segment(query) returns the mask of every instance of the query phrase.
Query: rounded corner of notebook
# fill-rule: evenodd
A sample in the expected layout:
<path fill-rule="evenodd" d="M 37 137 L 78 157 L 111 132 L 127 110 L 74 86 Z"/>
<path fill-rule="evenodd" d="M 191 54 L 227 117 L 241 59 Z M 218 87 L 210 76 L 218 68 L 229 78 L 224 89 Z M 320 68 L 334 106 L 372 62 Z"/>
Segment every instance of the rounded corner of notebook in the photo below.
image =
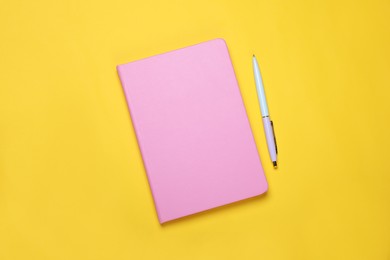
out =
<path fill-rule="evenodd" d="M 116 65 L 116 69 L 118 73 L 119 73 L 123 65 L 124 64 L 118 64 L 120 65 Z"/>
<path fill-rule="evenodd" d="M 158 214 L 158 220 L 160 224 L 161 225 L 165 224 L 165 223 L 170 221 L 174 219 L 170 219 L 166 217 L 163 217 Z"/>
<path fill-rule="evenodd" d="M 227 48 L 227 44 L 224 38 L 216 38 L 212 40 L 210 40 L 210 42 L 214 42 L 219 44 Z"/>
<path fill-rule="evenodd" d="M 261 194 L 266 193 L 268 192 L 269 188 L 269 186 L 267 182 L 266 181 L 261 192 Z"/>
<path fill-rule="evenodd" d="M 260 185 L 259 186 L 258 190 L 257 191 L 257 196 L 267 193 L 269 189 L 269 186 L 267 182 L 266 181 Z"/>

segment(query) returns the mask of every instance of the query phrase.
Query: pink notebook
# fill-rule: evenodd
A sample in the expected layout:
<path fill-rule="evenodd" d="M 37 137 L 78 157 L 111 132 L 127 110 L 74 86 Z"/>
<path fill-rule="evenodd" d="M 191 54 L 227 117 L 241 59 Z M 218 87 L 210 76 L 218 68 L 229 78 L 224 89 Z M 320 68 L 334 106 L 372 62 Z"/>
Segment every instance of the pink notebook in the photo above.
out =
<path fill-rule="evenodd" d="M 119 75 L 125 94 L 153 196 L 158 218 L 161 223 L 206 210 L 262 194 L 268 187 L 235 75 L 226 44 L 223 39 L 216 39 L 192 46 L 117 66 Z"/>

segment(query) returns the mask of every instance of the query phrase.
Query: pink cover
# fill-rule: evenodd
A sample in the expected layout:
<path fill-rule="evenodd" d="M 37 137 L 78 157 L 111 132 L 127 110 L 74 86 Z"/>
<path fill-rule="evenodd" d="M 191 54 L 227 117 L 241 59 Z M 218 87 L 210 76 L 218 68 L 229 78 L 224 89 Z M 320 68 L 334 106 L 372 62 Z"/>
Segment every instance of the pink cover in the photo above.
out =
<path fill-rule="evenodd" d="M 268 187 L 241 96 L 238 85 L 225 41 L 221 39 L 216 39 L 207 42 L 118 66 L 118 71 L 125 94 L 149 181 L 160 223 L 168 221 L 254 196 L 264 193 Z"/>

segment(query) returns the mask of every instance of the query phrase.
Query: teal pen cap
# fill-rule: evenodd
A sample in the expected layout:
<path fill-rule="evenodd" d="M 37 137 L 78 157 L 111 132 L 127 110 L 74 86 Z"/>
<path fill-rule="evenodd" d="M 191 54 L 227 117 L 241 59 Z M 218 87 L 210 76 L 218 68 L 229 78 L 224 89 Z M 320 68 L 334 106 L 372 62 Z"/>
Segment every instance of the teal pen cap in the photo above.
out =
<path fill-rule="evenodd" d="M 264 88 L 261 74 L 259 66 L 256 58 L 254 54 L 252 60 L 254 71 L 254 75 L 256 86 L 257 92 L 261 110 L 262 117 L 269 116 L 268 108 L 266 100 Z"/>

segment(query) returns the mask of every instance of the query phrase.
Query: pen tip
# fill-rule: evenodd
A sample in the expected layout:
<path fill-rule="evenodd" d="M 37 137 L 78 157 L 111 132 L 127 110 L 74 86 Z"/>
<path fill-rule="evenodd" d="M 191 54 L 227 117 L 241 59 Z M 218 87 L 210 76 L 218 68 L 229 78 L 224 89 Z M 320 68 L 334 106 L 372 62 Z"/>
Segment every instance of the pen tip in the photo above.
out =
<path fill-rule="evenodd" d="M 253 53 L 253 57 L 255 57 L 255 55 Z"/>
<path fill-rule="evenodd" d="M 273 161 L 273 167 L 276 168 L 277 168 L 277 162 L 275 161 Z"/>

